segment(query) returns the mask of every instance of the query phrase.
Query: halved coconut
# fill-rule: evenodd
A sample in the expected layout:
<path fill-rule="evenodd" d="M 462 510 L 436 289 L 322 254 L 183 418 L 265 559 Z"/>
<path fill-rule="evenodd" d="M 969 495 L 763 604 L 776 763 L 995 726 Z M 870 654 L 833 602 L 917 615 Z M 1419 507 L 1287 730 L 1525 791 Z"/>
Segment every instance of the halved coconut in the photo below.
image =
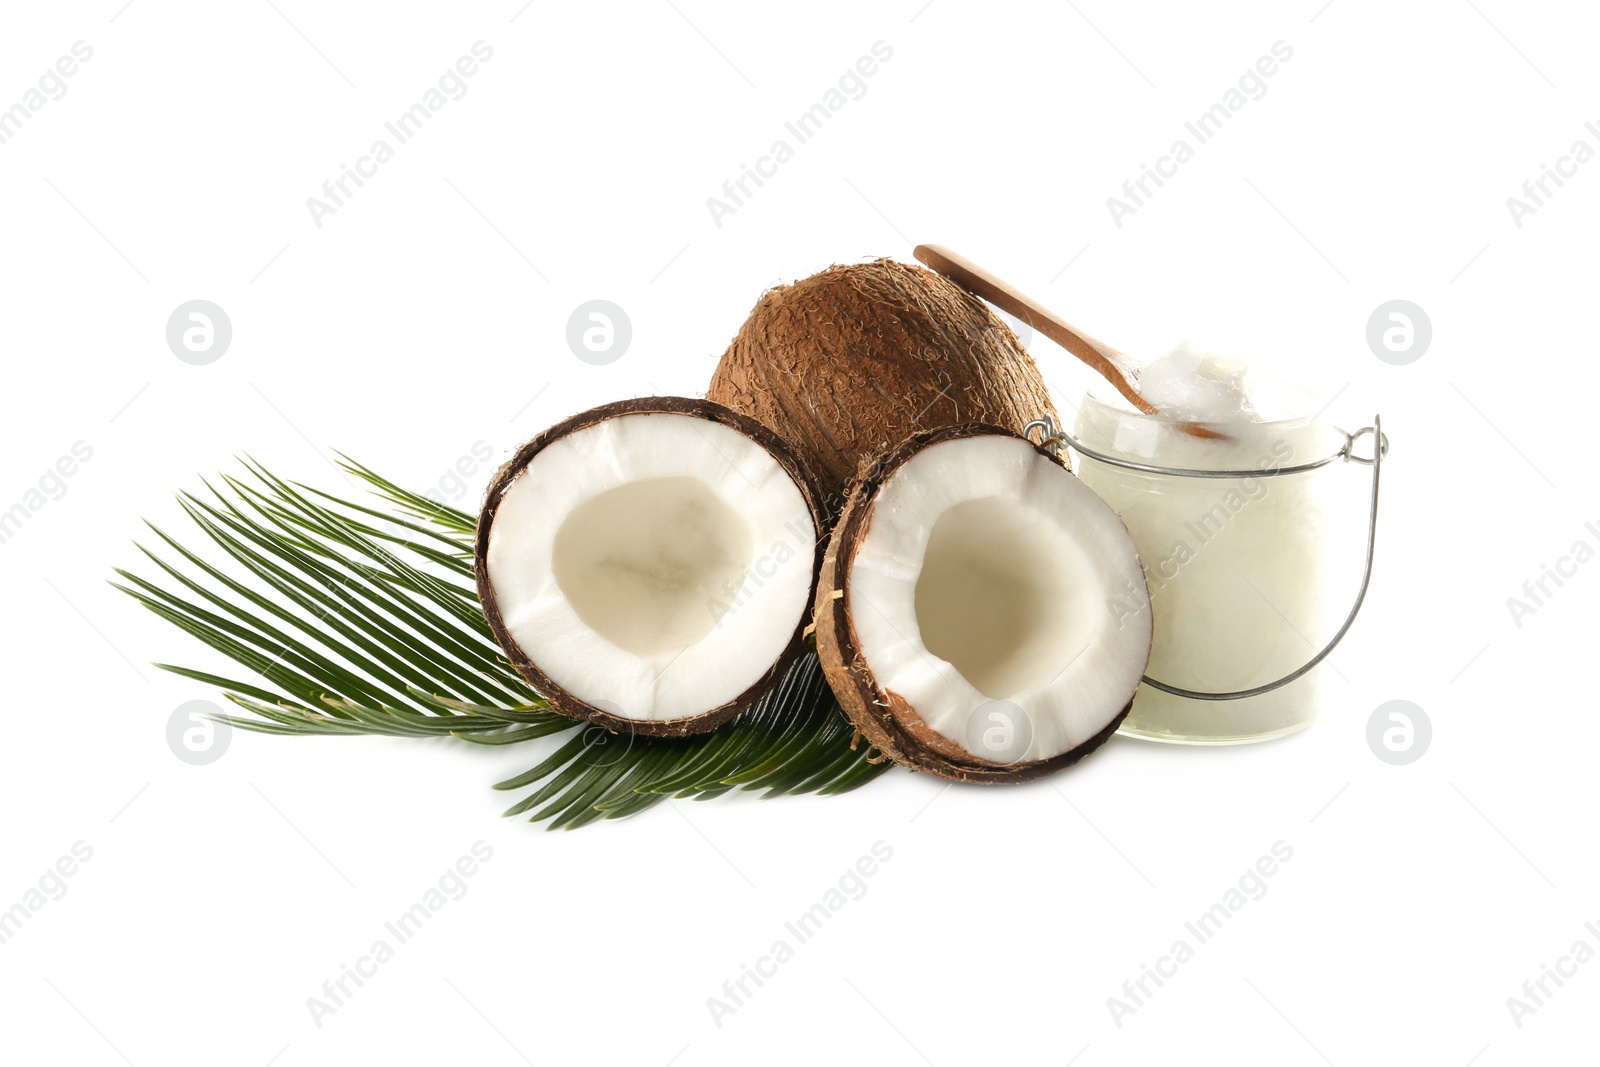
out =
<path fill-rule="evenodd" d="M 829 543 L 819 578 L 815 615 L 819 656 L 840 703 L 866 739 L 898 761 L 941 777 L 974 782 L 1014 781 L 1041 776 L 1078 760 L 1110 736 L 1128 712 L 1150 654 L 1152 629 L 1148 592 L 1134 542 L 1117 515 L 1049 452 L 1006 429 L 969 423 L 920 434 L 864 469 Z"/>
<path fill-rule="evenodd" d="M 490 626 L 515 669 L 560 712 L 613 729 L 662 737 L 710 731 L 765 694 L 793 660 L 809 610 L 822 531 L 818 495 L 808 474 L 782 440 L 753 420 L 705 400 L 653 398 L 612 403 L 578 414 L 548 429 L 521 448 L 490 485 L 477 529 L 475 558 L 478 592 Z"/>

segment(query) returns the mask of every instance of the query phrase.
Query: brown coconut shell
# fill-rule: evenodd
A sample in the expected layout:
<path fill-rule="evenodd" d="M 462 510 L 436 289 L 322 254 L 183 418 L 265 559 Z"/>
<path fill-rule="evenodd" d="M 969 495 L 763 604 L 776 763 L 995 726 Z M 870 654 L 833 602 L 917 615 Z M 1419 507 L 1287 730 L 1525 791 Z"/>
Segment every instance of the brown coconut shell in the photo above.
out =
<path fill-rule="evenodd" d="M 661 413 L 688 415 L 731 427 L 764 448 L 795 481 L 811 514 L 818 538 L 812 563 L 814 588 L 816 563 L 824 547 L 825 526 L 822 497 L 809 470 L 782 439 L 754 419 L 707 400 L 676 397 L 655 397 L 615 401 L 574 415 L 546 429 L 524 445 L 499 470 L 487 489 L 477 524 L 474 545 L 474 567 L 479 600 L 491 630 L 513 668 L 547 701 L 552 709 L 576 719 L 600 725 L 610 731 L 645 736 L 678 737 L 707 732 L 718 727 L 761 698 L 780 681 L 803 648 L 802 636 L 809 620 L 801 618 L 790 641 L 770 667 L 754 684 L 736 698 L 698 715 L 670 720 L 647 721 L 630 719 L 584 701 L 557 684 L 521 649 L 506 627 L 488 574 L 487 555 L 492 523 L 507 489 L 545 447 L 571 433 L 623 415 Z"/>
<path fill-rule="evenodd" d="M 723 355 L 708 387 L 707 398 L 761 421 L 792 443 L 817 476 L 834 515 L 843 508 L 845 491 L 861 462 L 924 430 L 970 422 L 990 423 L 1019 433 L 1029 421 L 1056 413 L 1036 364 L 1013 332 L 984 302 L 941 274 L 886 258 L 862 264 L 839 265 L 764 293 Z"/>
<path fill-rule="evenodd" d="M 1048 759 L 1005 764 L 981 759 L 930 727 L 902 696 L 879 685 L 863 655 L 854 624 L 848 577 L 870 526 L 879 491 L 906 462 L 926 448 L 942 442 L 988 435 L 1026 438 L 1005 428 L 980 424 L 964 424 L 931 430 L 914 436 L 883 455 L 865 462 L 828 543 L 818 578 L 814 615 L 817 649 L 824 673 L 839 703 L 862 736 L 876 748 L 903 765 L 947 779 L 984 784 L 1019 782 L 1046 776 L 1072 764 L 1103 744 L 1117 729 L 1132 708 L 1132 699 L 1101 731 L 1077 747 Z M 1065 466 L 1060 457 L 1028 441 L 1041 455 Z"/>

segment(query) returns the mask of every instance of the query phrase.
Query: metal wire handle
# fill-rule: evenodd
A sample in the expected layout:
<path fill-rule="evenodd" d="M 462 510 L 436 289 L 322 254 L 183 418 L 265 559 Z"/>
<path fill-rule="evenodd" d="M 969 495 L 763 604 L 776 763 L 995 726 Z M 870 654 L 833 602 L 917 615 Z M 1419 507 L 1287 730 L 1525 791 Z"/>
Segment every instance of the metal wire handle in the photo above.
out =
<path fill-rule="evenodd" d="M 1354 604 L 1344 622 L 1327 645 L 1298 669 L 1272 682 L 1249 689 L 1223 693 L 1201 692 L 1163 683 L 1145 675 L 1142 682 L 1156 689 L 1180 697 L 1210 701 L 1236 700 L 1262 695 L 1292 683 L 1311 671 L 1330 655 L 1350 630 L 1363 604 L 1369 588 L 1374 558 L 1382 460 L 1389 451 L 1389 442 L 1381 427 L 1381 416 L 1375 414 L 1372 426 L 1362 428 L 1353 434 L 1341 430 L 1345 443 L 1331 456 L 1295 466 L 1241 471 L 1216 471 L 1155 466 L 1107 455 L 1086 447 L 1059 427 L 1051 415 L 1025 424 L 1023 435 L 1031 440 L 1031 431 L 1037 427 L 1041 432 L 1041 446 L 1056 455 L 1063 446 L 1069 446 L 1080 454 L 1113 466 L 1148 473 L 1188 477 L 1214 478 L 1270 477 L 1311 471 L 1338 461 L 1372 465 L 1369 523 L 1363 576 Z M 1374 450 L 1371 458 L 1355 454 L 1356 442 L 1370 434 L 1374 439 Z"/>

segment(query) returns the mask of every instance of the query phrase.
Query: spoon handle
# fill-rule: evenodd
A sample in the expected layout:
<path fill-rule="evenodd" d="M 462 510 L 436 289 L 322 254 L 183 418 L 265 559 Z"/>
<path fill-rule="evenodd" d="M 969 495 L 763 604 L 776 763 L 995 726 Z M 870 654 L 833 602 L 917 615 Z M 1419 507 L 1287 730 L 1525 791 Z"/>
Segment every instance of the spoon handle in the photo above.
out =
<path fill-rule="evenodd" d="M 979 265 L 943 246 L 923 244 L 915 247 L 913 255 L 926 266 L 1016 317 L 1070 352 L 1099 373 L 1139 410 L 1147 414 L 1156 414 L 1156 409 L 1137 391 L 1141 366 L 1121 352 L 1077 329 L 1060 316 Z"/>

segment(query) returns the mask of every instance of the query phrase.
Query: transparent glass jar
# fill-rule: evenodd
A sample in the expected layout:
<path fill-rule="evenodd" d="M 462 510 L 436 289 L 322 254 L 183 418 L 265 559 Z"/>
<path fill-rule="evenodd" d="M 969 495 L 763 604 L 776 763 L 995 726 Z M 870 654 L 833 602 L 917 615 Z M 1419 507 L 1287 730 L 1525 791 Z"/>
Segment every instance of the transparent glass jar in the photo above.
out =
<path fill-rule="evenodd" d="M 1236 699 L 1198 699 L 1156 689 L 1147 679 L 1199 693 L 1226 694 L 1264 687 L 1302 668 L 1324 648 L 1351 595 L 1361 578 L 1355 536 L 1361 527 L 1360 479 L 1336 459 L 1349 457 L 1352 438 L 1312 413 L 1255 422 L 1208 423 L 1221 437 L 1195 437 L 1174 421 L 1133 411 L 1119 396 L 1090 392 L 1079 410 L 1074 443 L 1105 458 L 1078 452 L 1078 473 L 1123 519 L 1138 546 L 1151 596 L 1155 637 L 1146 679 L 1120 732 L 1159 741 L 1198 744 L 1229 744 L 1265 740 L 1299 730 L 1314 721 L 1321 702 L 1324 668 L 1320 666 L 1271 691 Z M 1308 392 L 1275 385 L 1261 410 L 1307 412 L 1314 399 Z M 1160 473 L 1119 466 L 1113 460 L 1165 469 Z M 1221 478 L 1204 472 L 1235 472 Z M 1314 469 L 1293 471 L 1321 460 Z"/>

